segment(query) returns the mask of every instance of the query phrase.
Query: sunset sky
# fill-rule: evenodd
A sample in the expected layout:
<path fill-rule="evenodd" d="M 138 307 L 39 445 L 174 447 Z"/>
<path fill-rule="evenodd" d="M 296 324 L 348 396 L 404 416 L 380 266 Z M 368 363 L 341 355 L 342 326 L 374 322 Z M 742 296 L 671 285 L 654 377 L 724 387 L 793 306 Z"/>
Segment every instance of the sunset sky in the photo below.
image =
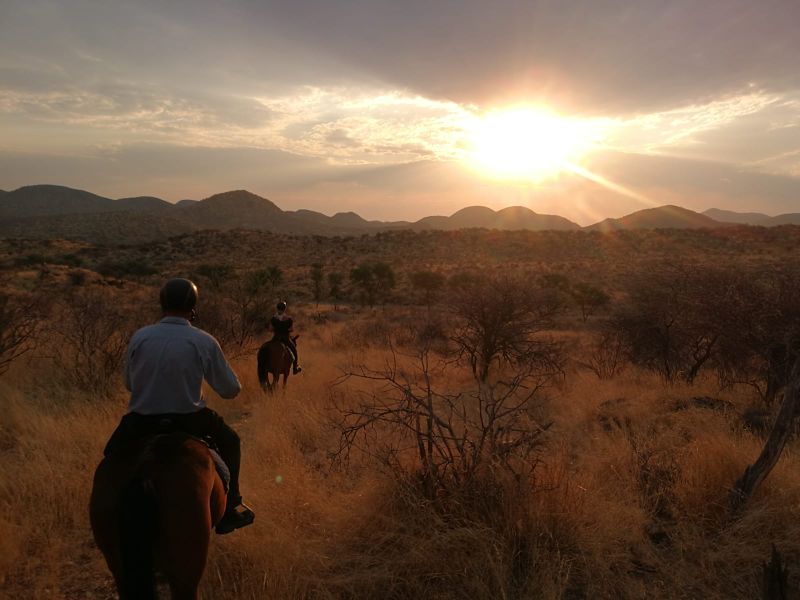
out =
<path fill-rule="evenodd" d="M 271 199 L 283 209 L 310 208 L 329 214 L 350 209 L 372 219 L 414 219 L 479 203 L 496 209 L 515 204 L 562 215 L 583 224 L 662 204 L 678 204 L 697 211 L 714 207 L 771 214 L 800 211 L 800 4 L 797 0 L 585 0 L 285 0 L 197 0 L 175 1 L 0 0 L 0 190 L 38 183 L 62 184 L 113 197 L 152 195 L 173 201 L 242 188 Z"/>

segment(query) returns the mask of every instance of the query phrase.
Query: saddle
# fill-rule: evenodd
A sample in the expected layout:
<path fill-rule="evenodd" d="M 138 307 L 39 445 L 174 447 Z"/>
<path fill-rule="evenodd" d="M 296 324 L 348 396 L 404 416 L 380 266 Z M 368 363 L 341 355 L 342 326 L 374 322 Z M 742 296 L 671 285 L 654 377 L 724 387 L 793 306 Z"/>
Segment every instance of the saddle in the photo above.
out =
<path fill-rule="evenodd" d="M 199 437 L 181 430 L 170 418 L 166 417 L 155 421 L 141 421 L 138 428 L 127 431 L 123 439 L 110 440 L 105 452 L 106 456 L 131 448 L 136 442 L 144 443 L 143 449 L 145 455 L 149 451 L 155 451 L 165 443 L 174 444 L 181 444 L 187 440 L 195 440 L 206 446 L 213 461 L 217 472 L 224 485 L 225 493 L 229 490 L 231 477 L 229 468 L 220 455 L 216 446 L 210 438 Z"/>
<path fill-rule="evenodd" d="M 282 345 L 290 355 L 293 362 L 295 361 L 297 357 L 296 356 L 292 349 L 289 345 L 282 341 L 281 342 Z"/>
<path fill-rule="evenodd" d="M 291 356 L 292 362 L 296 361 L 297 357 L 295 353 L 290 346 L 285 340 L 278 337 L 273 337 L 273 341 L 279 341 L 281 344 Z M 300 335 L 295 335 L 291 337 L 292 342 L 295 342 Z"/>

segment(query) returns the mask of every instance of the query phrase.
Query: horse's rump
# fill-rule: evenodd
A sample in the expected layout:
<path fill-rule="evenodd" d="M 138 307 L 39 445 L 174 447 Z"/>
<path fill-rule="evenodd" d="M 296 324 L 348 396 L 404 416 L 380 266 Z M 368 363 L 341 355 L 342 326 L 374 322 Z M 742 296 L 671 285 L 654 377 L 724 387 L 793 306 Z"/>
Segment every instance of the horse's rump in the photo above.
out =
<path fill-rule="evenodd" d="M 275 379 L 280 374 L 288 375 L 294 356 L 290 348 L 286 343 L 279 339 L 274 338 L 262 344 L 257 354 L 257 366 L 259 382 L 263 384 L 267 383 L 267 375 L 271 373 Z"/>
<path fill-rule="evenodd" d="M 103 553 L 123 597 L 147 598 L 154 597 L 152 575 L 154 568 L 164 573 L 173 588 L 190 589 L 199 582 L 205 563 L 212 526 L 222 517 L 225 509 L 225 492 L 208 447 L 183 431 L 142 439 L 104 459 L 96 470 L 90 505 L 91 524 L 97 545 Z"/>

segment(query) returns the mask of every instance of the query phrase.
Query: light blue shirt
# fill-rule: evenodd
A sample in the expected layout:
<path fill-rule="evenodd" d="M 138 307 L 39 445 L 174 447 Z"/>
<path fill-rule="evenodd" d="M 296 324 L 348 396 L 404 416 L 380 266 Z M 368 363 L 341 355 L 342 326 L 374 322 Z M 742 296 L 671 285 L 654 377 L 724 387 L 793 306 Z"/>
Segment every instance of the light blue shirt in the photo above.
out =
<path fill-rule="evenodd" d="M 202 395 L 202 383 L 204 378 L 222 398 L 233 398 L 240 392 L 241 386 L 237 377 L 226 360 L 217 340 L 206 332 L 191 325 L 188 320 L 178 317 L 165 317 L 159 323 L 144 327 L 135 332 L 129 344 L 126 357 L 125 384 L 131 392 L 129 411 L 144 415 L 174 413 L 193 413 L 205 407 L 205 401 Z"/>

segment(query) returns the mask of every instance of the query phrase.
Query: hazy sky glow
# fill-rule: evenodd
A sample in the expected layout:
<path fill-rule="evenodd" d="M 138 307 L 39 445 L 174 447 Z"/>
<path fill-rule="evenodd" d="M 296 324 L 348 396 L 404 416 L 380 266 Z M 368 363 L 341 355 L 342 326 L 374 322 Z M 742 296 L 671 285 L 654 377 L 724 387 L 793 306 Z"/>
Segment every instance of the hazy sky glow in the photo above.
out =
<path fill-rule="evenodd" d="M 154 195 L 173 201 L 243 187 L 271 199 L 284 209 L 355 210 L 369 218 L 415 218 L 478 203 L 498 208 L 519 203 L 540 212 L 555 212 L 584 223 L 653 205 L 675 203 L 698 210 L 712 207 L 780 213 L 800 211 L 800 41 L 800 4 L 796 0 L 614 1 L 497 0 L 414 0 L 176 1 L 172 2 L 0 0 L 0 188 L 7 190 L 34 183 L 59 183 L 111 196 Z M 543 177 L 500 177 L 469 162 L 481 118 L 515 107 L 552 113 L 586 134 L 576 169 L 556 170 Z M 508 138 L 517 153 L 555 153 L 564 145 L 558 127 L 519 130 L 527 140 Z M 512 163 L 513 152 L 497 159 Z"/>

